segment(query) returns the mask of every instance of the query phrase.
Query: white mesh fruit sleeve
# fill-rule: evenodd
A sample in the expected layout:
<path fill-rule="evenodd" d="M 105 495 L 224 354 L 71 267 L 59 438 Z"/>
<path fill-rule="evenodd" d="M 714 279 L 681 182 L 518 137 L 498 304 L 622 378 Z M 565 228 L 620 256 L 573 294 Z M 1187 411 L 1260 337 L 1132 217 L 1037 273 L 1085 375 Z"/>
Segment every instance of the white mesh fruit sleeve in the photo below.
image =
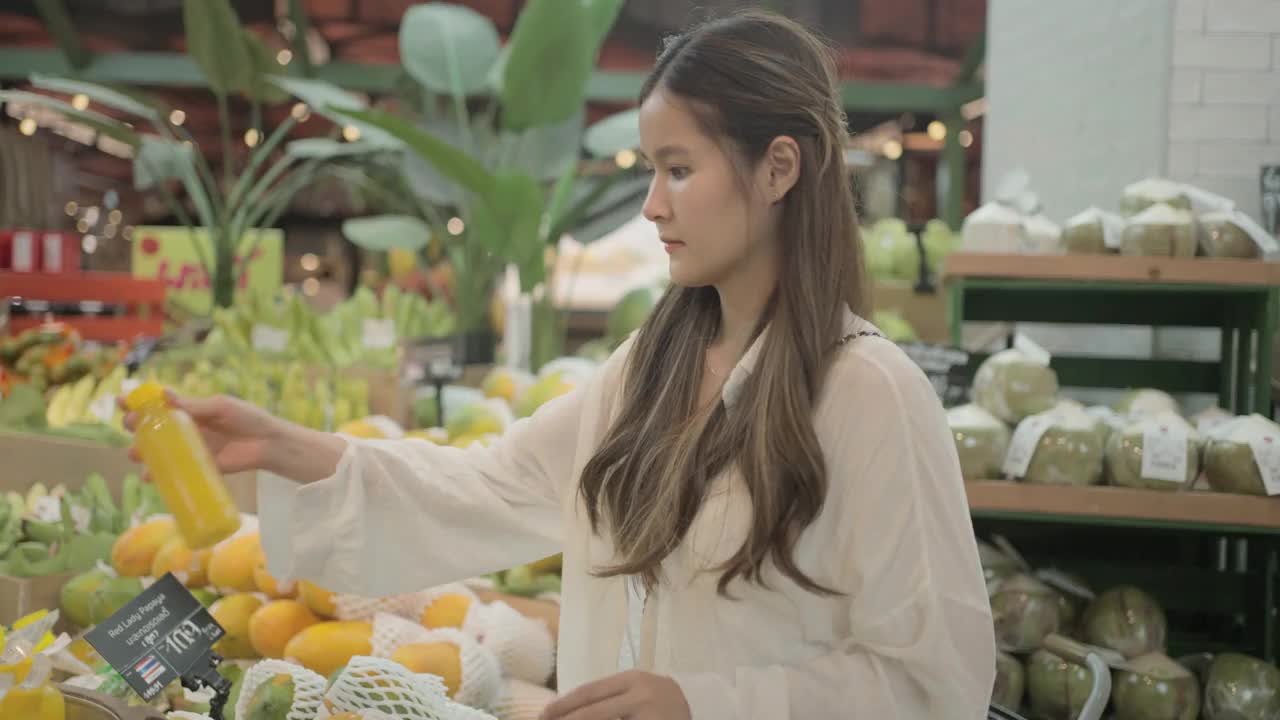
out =
<path fill-rule="evenodd" d="M 345 621 L 370 621 L 379 613 L 387 613 L 410 619 L 418 619 L 412 616 L 412 608 L 418 604 L 419 592 L 400 595 L 372 598 L 346 594 L 336 594 L 333 598 L 337 619 Z"/>
<path fill-rule="evenodd" d="M 500 663 L 493 653 L 464 632 L 451 628 L 441 628 L 428 631 L 423 642 L 450 642 L 460 647 L 461 667 L 461 683 L 455 698 L 457 702 L 473 707 L 491 707 L 496 700 L 502 684 L 502 672 Z"/>
<path fill-rule="evenodd" d="M 493 707 L 497 720 L 538 720 L 547 706 L 555 700 L 557 694 L 548 688 L 512 678 L 507 681 L 498 700 Z"/>
<path fill-rule="evenodd" d="M 414 674 L 402 666 L 389 660 L 364 656 L 357 656 L 352 658 L 344 670 L 325 694 L 325 702 L 332 713 L 356 711 L 376 710 L 399 720 L 451 720 L 449 703 L 443 684 L 434 676 Z"/>
<path fill-rule="evenodd" d="M 167 720 L 213 720 L 209 715 L 186 711 L 169 711 L 166 715 Z"/>
<path fill-rule="evenodd" d="M 411 614 L 412 619 L 420 620 L 426 608 L 430 606 L 435 600 L 444 595 L 455 594 L 464 596 L 470 599 L 473 607 L 480 603 L 473 591 L 463 583 L 451 583 L 438 586 L 413 594 L 412 600 L 408 609 Z"/>
<path fill-rule="evenodd" d="M 326 679 L 313 671 L 282 660 L 271 659 L 257 663 L 246 672 L 235 710 L 236 717 L 243 718 L 248 717 L 249 703 L 258 687 L 279 675 L 289 675 L 293 680 L 294 688 L 292 705 L 285 720 L 313 720 L 318 717 L 322 707 L 326 684 Z"/>
<path fill-rule="evenodd" d="M 380 612 L 374 616 L 371 648 L 373 657 L 388 658 L 401 646 L 415 643 L 430 642 L 430 631 L 418 623 L 390 613 Z"/>
<path fill-rule="evenodd" d="M 482 710 L 471 707 L 454 702 L 450 702 L 447 709 L 449 720 L 496 720 L 494 716 Z"/>
<path fill-rule="evenodd" d="M 496 655 L 503 672 L 506 676 L 541 685 L 546 684 L 555 669 L 555 639 L 543 621 L 527 617 L 501 601 L 495 601 L 486 608 L 481 644 Z"/>

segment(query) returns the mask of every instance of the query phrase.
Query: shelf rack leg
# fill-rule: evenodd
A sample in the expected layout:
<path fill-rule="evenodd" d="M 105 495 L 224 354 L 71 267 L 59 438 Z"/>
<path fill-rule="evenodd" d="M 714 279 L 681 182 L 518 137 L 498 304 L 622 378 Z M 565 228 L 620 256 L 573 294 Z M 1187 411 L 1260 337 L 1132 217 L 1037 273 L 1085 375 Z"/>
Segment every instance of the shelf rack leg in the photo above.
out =
<path fill-rule="evenodd" d="M 1222 409 L 1230 411 L 1235 409 L 1233 381 L 1235 362 L 1235 334 L 1233 306 L 1229 305 L 1225 310 L 1221 328 L 1219 370 L 1220 374 L 1220 387 L 1218 404 Z"/>
<path fill-rule="evenodd" d="M 1251 410 L 1253 379 L 1253 349 L 1254 333 L 1252 308 L 1236 303 L 1235 322 L 1238 335 L 1235 362 L 1236 414 L 1248 414 Z"/>
<path fill-rule="evenodd" d="M 1256 368 L 1254 407 L 1253 411 L 1270 418 L 1272 414 L 1272 400 L 1271 396 L 1273 367 L 1273 354 L 1275 350 L 1275 332 L 1277 319 L 1275 313 L 1277 301 L 1280 297 L 1280 291 L 1272 290 L 1262 295 L 1257 312 L 1258 342 Z"/>
<path fill-rule="evenodd" d="M 951 334 L 951 339 L 953 346 L 958 348 L 963 347 L 964 305 L 964 281 L 960 279 L 954 279 L 949 282 L 947 313 Z"/>
<path fill-rule="evenodd" d="M 1277 606 L 1277 596 L 1280 589 L 1280 542 L 1272 540 L 1269 545 L 1265 567 L 1264 588 L 1264 658 L 1268 663 L 1277 663 L 1277 646 L 1280 642 L 1280 630 L 1277 626 L 1278 619 L 1277 614 L 1280 610 Z"/>

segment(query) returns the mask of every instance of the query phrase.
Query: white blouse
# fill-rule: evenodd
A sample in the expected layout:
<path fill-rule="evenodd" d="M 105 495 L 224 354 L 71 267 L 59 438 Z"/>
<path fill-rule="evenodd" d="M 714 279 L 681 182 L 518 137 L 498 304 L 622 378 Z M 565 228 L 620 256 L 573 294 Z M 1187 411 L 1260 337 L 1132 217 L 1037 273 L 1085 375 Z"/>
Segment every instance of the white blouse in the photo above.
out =
<path fill-rule="evenodd" d="M 918 367 L 891 341 L 863 336 L 840 348 L 813 417 L 830 477 L 825 507 L 796 545 L 797 565 L 819 583 L 846 593 L 832 598 L 811 594 L 766 565 L 770 590 L 736 580 L 729 588 L 732 599 L 717 595 L 715 566 L 739 547 L 749 526 L 749 501 L 736 473 L 726 473 L 712 490 L 682 546 L 664 563 L 664 579 L 628 632 L 631 584 L 627 578 L 597 578 L 589 572 L 613 558 L 610 539 L 592 534 L 577 488 L 580 471 L 596 450 L 617 410 L 628 340 L 587 383 L 511 426 L 493 446 L 456 449 L 418 440 L 350 440 L 332 477 L 303 485 L 264 473 L 259 484 L 259 515 L 269 568 L 276 577 L 305 578 L 331 590 L 377 596 L 417 590 L 493 572 L 563 551 L 562 607 L 557 666 L 561 693 L 618 671 L 620 661 L 677 680 L 697 720 L 804 720 L 834 718 L 978 720 L 986 715 L 996 671 L 991 614 L 953 440 L 934 389 Z M 731 373 L 721 396 L 730 411 L 760 352 L 758 339 Z M 876 329 L 866 321 L 847 313 L 846 332 Z"/>

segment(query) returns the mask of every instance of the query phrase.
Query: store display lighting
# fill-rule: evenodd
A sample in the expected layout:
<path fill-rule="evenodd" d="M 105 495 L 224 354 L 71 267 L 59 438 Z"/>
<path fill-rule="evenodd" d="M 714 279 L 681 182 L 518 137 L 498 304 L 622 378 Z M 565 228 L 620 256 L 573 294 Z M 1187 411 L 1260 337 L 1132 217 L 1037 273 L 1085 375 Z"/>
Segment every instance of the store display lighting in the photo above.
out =
<path fill-rule="evenodd" d="M 83 111 L 87 109 L 90 103 L 88 96 L 84 94 L 75 94 L 72 99 L 71 104 L 76 110 Z"/>
<path fill-rule="evenodd" d="M 310 111 L 306 104 L 300 102 L 293 105 L 290 112 L 291 116 L 298 122 L 305 122 L 310 116 Z"/>
<path fill-rule="evenodd" d="M 974 137 L 971 131 L 967 130 L 962 130 L 958 135 L 958 140 L 960 145 L 965 148 L 970 147 L 973 143 Z"/>
<path fill-rule="evenodd" d="M 70 201 L 65 204 L 64 210 L 66 215 L 73 217 L 77 214 L 78 210 L 78 204 L 74 201 Z"/>
<path fill-rule="evenodd" d="M 357 127 L 348 125 L 343 128 L 342 133 L 343 138 L 349 142 L 355 142 L 359 140 L 361 135 L 359 130 Z"/>
<path fill-rule="evenodd" d="M 104 227 L 103 234 L 104 238 L 109 239 L 114 238 L 117 232 L 117 225 L 113 224 L 109 224 Z"/>
<path fill-rule="evenodd" d="M 120 224 L 123 218 L 123 214 L 121 210 L 116 209 L 110 211 L 108 214 L 108 223 L 116 225 Z"/>
<path fill-rule="evenodd" d="M 244 139 L 245 144 L 249 147 L 256 147 L 260 141 L 260 132 L 255 128 L 250 128 L 245 132 Z"/>
<path fill-rule="evenodd" d="M 98 223 L 100 216 L 100 212 L 99 208 L 95 206 L 91 206 L 84 211 L 84 220 L 91 225 Z"/>
<path fill-rule="evenodd" d="M 897 160 L 903 155 L 903 147 L 901 143 L 895 140 L 888 140 L 882 147 L 882 152 L 885 157 L 891 160 Z"/>
<path fill-rule="evenodd" d="M 83 218 L 77 221 L 76 228 L 78 232 L 83 233 L 87 232 L 90 228 L 90 224 Z"/>
<path fill-rule="evenodd" d="M 302 269 L 308 272 L 315 272 L 319 267 L 319 257 L 313 253 L 306 253 L 300 257 L 300 265 Z"/>
<path fill-rule="evenodd" d="M 287 65 L 292 61 L 292 52 L 287 49 L 282 49 L 277 53 L 276 57 L 277 63 L 283 66 Z"/>
<path fill-rule="evenodd" d="M 93 254 L 96 250 L 98 246 L 98 241 L 95 235 L 85 235 L 82 240 L 82 250 L 87 254 Z"/>
<path fill-rule="evenodd" d="M 28 117 L 20 121 L 19 126 L 19 130 L 23 135 L 30 136 L 34 135 L 37 129 L 37 123 L 35 119 Z"/>
<path fill-rule="evenodd" d="M 614 159 L 617 166 L 622 169 L 630 169 L 636 164 L 637 156 L 633 150 L 625 149 L 617 152 Z"/>
<path fill-rule="evenodd" d="M 170 112 L 169 118 L 171 125 L 180 126 L 184 124 L 186 118 L 185 111 L 178 109 L 176 109 Z"/>
<path fill-rule="evenodd" d="M 927 133 L 930 138 L 936 141 L 940 141 L 944 140 L 947 134 L 947 128 L 943 122 L 935 120 L 930 122 L 927 128 Z"/>
<path fill-rule="evenodd" d="M 131 242 L 133 239 L 134 231 L 132 226 L 125 226 L 123 229 L 121 234 L 123 239 Z"/>
<path fill-rule="evenodd" d="M 303 281 L 302 286 L 302 291 L 305 296 L 314 296 L 318 293 L 320 284 L 318 279 L 312 277 Z"/>
<path fill-rule="evenodd" d="M 465 228 L 465 223 L 460 217 L 453 217 L 447 222 L 446 229 L 451 235 L 458 236 L 464 232 Z"/>

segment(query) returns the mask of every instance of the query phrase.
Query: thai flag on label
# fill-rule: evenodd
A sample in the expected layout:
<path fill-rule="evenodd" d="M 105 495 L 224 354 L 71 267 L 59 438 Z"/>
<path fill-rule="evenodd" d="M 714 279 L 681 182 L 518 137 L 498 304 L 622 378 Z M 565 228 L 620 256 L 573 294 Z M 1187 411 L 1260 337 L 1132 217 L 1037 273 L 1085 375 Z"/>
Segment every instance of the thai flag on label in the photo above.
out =
<path fill-rule="evenodd" d="M 145 682 L 150 683 L 155 682 L 164 672 L 165 668 L 153 655 L 149 655 L 141 661 L 135 665 L 135 670 L 138 674 Z"/>

